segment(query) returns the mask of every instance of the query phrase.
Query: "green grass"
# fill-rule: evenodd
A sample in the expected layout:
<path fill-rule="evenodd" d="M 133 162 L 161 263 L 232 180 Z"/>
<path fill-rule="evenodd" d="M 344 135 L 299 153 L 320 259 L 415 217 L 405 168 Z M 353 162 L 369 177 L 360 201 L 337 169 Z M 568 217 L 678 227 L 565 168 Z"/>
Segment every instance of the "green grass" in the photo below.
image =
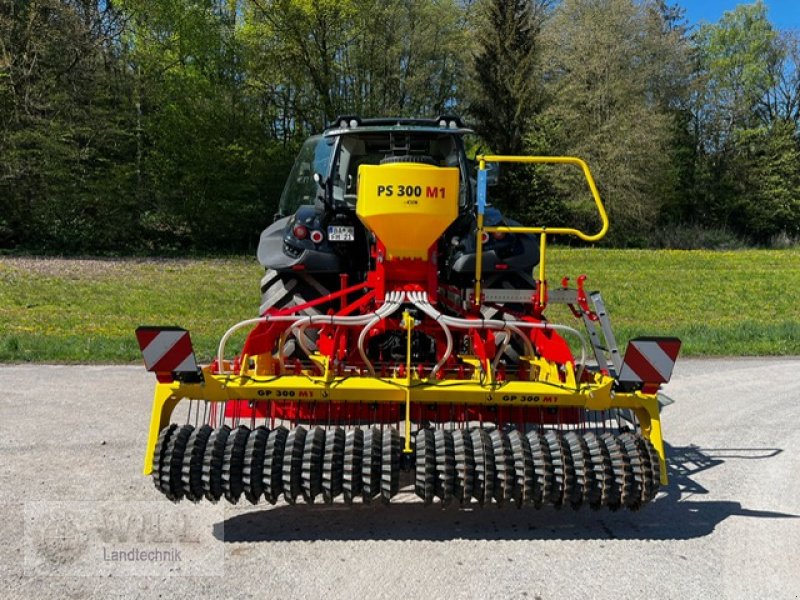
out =
<path fill-rule="evenodd" d="M 549 263 L 550 280 L 554 281 L 556 275 L 585 273 L 588 277 L 587 288 L 601 290 L 622 349 L 629 338 L 641 335 L 672 335 L 683 339 L 682 356 L 800 355 L 800 303 L 794 291 L 800 283 L 800 250 L 685 251 L 671 250 L 594 250 L 556 249 Z"/>
<path fill-rule="evenodd" d="M 200 358 L 209 359 L 221 335 L 233 322 L 253 316 L 259 303 L 258 283 L 263 271 L 252 258 L 145 261 L 72 261 L 0 258 L 0 362 L 138 362 L 141 358 L 132 332 L 139 324 L 177 324 L 190 330 Z M 795 293 L 800 287 L 800 250 L 752 250 L 728 252 L 569 249 L 553 248 L 549 255 L 548 277 L 554 286 L 563 275 L 588 274 L 587 288 L 602 290 L 621 348 L 629 338 L 639 335 L 676 335 L 684 341 L 682 355 L 800 355 L 800 304 Z M 570 322 L 573 318 L 561 307 L 553 306 L 549 312 L 551 319 Z"/>
<path fill-rule="evenodd" d="M 257 314 L 259 299 L 259 281 L 264 271 L 252 258 L 220 259 L 145 261 L 91 261 L 92 268 L 84 268 L 81 261 L 53 261 L 64 266 L 64 273 L 56 272 L 52 261 L 41 261 L 42 268 L 26 272 L 9 260 L 0 259 L 0 361 L 111 362 L 140 361 L 140 354 L 133 333 L 138 324 L 180 325 L 190 330 L 199 355 L 205 359 L 209 358 L 220 337 L 231 324 Z"/>

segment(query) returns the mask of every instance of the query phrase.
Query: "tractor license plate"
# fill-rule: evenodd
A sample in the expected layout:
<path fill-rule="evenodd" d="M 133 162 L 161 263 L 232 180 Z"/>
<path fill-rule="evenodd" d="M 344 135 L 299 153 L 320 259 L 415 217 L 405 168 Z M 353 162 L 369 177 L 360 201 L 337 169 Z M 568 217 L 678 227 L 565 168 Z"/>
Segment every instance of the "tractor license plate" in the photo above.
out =
<path fill-rule="evenodd" d="M 355 238 L 353 226 L 328 226 L 328 240 L 334 242 L 345 242 L 354 241 Z"/>

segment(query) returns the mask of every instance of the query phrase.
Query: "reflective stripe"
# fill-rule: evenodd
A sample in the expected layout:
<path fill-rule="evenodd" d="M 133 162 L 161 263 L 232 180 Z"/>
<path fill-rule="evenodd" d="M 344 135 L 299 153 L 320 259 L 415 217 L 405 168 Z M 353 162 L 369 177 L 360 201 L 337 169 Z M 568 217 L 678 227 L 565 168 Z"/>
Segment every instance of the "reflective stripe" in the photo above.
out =
<path fill-rule="evenodd" d="M 658 342 L 633 342 L 639 351 L 655 370 L 660 374 L 664 381 L 668 380 L 671 374 L 675 360 L 666 354 L 664 350 Z"/>
<path fill-rule="evenodd" d="M 142 351 L 143 358 L 147 369 L 152 369 L 167 352 L 180 341 L 182 337 L 189 334 L 185 331 L 161 331 Z"/>
<path fill-rule="evenodd" d="M 619 381 L 631 383 L 656 384 L 666 383 L 670 380 L 676 359 L 680 349 L 681 342 L 676 338 L 639 338 L 630 341 L 620 370 Z"/>
<path fill-rule="evenodd" d="M 175 372 L 193 372 L 197 371 L 197 365 L 194 353 L 191 353 L 177 366 L 172 370 Z"/>
<path fill-rule="evenodd" d="M 157 372 L 173 372 L 178 370 L 179 365 L 183 363 L 188 357 L 193 355 L 192 347 L 188 332 L 184 332 L 185 334 L 178 339 L 175 343 L 150 369 Z"/>
<path fill-rule="evenodd" d="M 647 359 L 640 351 L 638 346 L 633 342 L 631 342 L 626 352 L 625 359 L 620 374 L 620 380 L 641 383 L 645 382 L 660 383 L 664 381 L 663 377 L 650 363 Z"/>

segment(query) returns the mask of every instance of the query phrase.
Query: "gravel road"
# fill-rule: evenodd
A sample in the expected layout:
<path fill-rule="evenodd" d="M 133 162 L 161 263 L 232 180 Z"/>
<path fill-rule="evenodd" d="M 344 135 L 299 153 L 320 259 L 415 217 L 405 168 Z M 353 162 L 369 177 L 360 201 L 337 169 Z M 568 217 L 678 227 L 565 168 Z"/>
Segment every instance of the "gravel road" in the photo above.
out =
<path fill-rule="evenodd" d="M 0 502 L 4 516 L 0 523 L 0 596 L 9 598 L 158 597 L 191 598 L 265 597 L 284 598 L 574 598 L 800 598 L 800 359 L 680 359 L 667 393 L 676 400 L 662 415 L 670 462 L 670 484 L 654 503 L 637 513 L 523 509 L 443 510 L 410 502 L 389 507 L 201 505 L 167 503 L 140 472 L 149 416 L 153 379 L 139 367 L 0 366 L 3 397 L 0 401 Z M 159 542 L 163 554 L 130 558 L 129 549 Z"/>

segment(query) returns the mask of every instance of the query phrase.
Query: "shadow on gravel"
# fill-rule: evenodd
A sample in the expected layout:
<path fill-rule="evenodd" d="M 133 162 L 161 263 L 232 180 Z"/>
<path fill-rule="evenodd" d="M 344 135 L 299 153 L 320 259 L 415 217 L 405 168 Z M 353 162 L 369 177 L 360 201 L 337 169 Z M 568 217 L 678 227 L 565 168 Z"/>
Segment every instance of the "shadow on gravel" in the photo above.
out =
<path fill-rule="evenodd" d="M 718 466 L 729 460 L 766 460 L 781 454 L 782 448 L 747 448 L 703 449 L 695 446 L 673 447 L 667 446 L 670 482 L 655 501 L 637 512 L 563 508 L 519 509 L 512 505 L 499 509 L 494 505 L 484 508 L 424 507 L 410 494 L 401 494 L 390 507 L 382 506 L 379 501 L 372 505 L 284 505 L 237 515 L 213 526 L 215 537 L 226 542 L 279 542 L 298 541 L 409 540 L 446 541 L 456 539 L 479 540 L 599 540 L 607 539 L 660 540 L 686 540 L 710 535 L 719 523 L 732 516 L 768 519 L 794 519 L 800 516 L 777 512 L 750 510 L 733 501 L 705 501 L 700 498 L 710 492 L 691 478 L 698 473 Z"/>

